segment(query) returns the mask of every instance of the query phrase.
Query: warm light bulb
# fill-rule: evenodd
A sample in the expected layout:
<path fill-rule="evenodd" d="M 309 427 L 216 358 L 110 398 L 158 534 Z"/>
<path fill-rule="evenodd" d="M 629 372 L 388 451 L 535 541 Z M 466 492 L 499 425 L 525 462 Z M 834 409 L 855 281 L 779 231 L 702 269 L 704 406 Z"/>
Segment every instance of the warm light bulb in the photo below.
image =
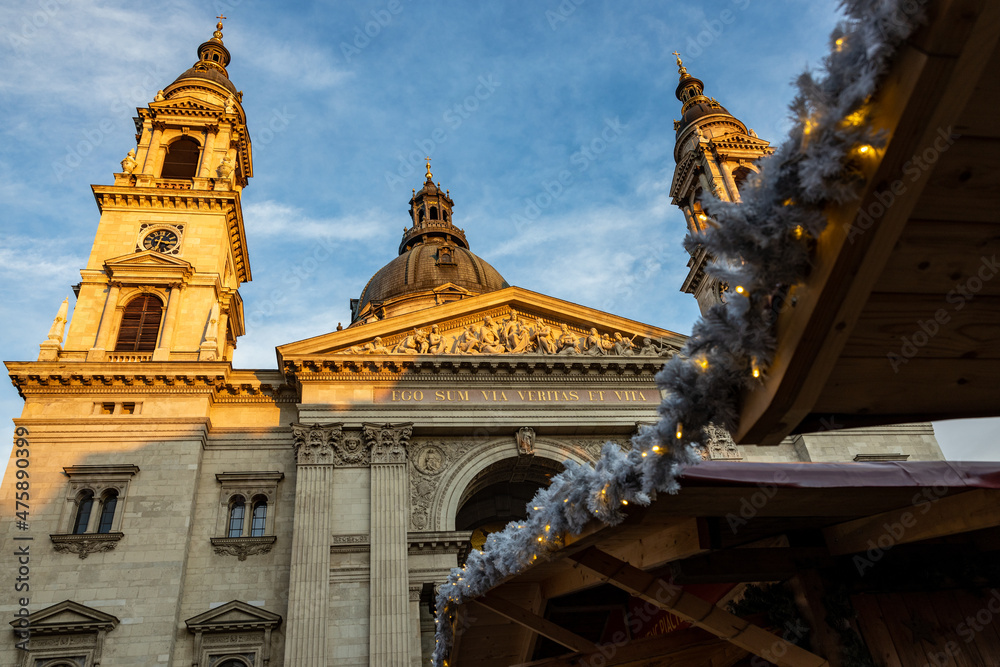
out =
<path fill-rule="evenodd" d="M 697 365 L 703 370 L 707 370 L 709 363 L 706 357 L 699 357 L 696 361 Z"/>
<path fill-rule="evenodd" d="M 702 213 L 698 214 L 698 219 L 703 222 L 707 221 L 708 218 L 706 214 Z"/>
<path fill-rule="evenodd" d="M 797 225 L 793 230 L 793 236 L 796 240 L 801 239 L 804 235 L 804 229 L 801 225 Z"/>
<path fill-rule="evenodd" d="M 537 539 L 537 541 L 541 542 L 543 541 L 543 537 L 541 536 L 540 535 Z"/>
<path fill-rule="evenodd" d="M 736 286 L 735 291 L 739 294 L 744 294 L 745 290 L 743 286 Z"/>
<path fill-rule="evenodd" d="M 622 501 L 622 505 L 628 505 L 628 501 L 624 499 Z"/>
<path fill-rule="evenodd" d="M 858 148 L 858 153 L 864 155 L 868 153 L 873 150 L 872 146 L 866 144 L 859 147 Z"/>
<path fill-rule="evenodd" d="M 843 37 L 839 37 L 836 41 L 835 39 L 835 44 L 837 52 L 839 52 L 842 50 L 844 42 L 845 41 Z"/>
<path fill-rule="evenodd" d="M 682 427 L 680 423 L 677 424 L 676 433 L 676 437 L 679 441 L 682 437 Z"/>
<path fill-rule="evenodd" d="M 641 456 L 643 457 L 647 457 L 648 452 L 642 452 Z"/>
<path fill-rule="evenodd" d="M 755 357 L 751 361 L 752 370 L 752 374 L 754 378 L 759 378 L 761 373 Z"/>
<path fill-rule="evenodd" d="M 783 206 L 790 206 L 794 204 L 794 200 L 790 198 L 788 198 L 783 202 Z"/>
<path fill-rule="evenodd" d="M 660 449 L 658 445 L 654 445 L 652 448 L 652 451 L 657 452 L 659 452 Z"/>
<path fill-rule="evenodd" d="M 546 525 L 545 527 L 545 531 L 547 532 L 549 531 L 551 526 L 550 525 Z"/>
<path fill-rule="evenodd" d="M 569 498 L 565 498 L 567 499 L 564 499 L 564 503 L 567 503 L 569 500 Z"/>

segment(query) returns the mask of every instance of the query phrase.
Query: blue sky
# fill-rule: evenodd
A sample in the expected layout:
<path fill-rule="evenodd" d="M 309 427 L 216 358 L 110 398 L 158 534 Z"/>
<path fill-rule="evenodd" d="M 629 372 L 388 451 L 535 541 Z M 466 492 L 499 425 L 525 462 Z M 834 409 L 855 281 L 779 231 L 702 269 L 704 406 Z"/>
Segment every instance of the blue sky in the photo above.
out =
<path fill-rule="evenodd" d="M 257 1 L 124 3 L 50 0 L 0 4 L 0 22 L 8 28 L 0 43 L 0 205 L 1 349 L 7 360 L 33 360 L 58 308 L 86 261 L 99 217 L 89 184 L 108 184 L 126 152 L 135 145 L 132 115 L 197 60 L 196 46 L 211 36 L 217 13 L 226 14 L 224 41 L 234 58 L 227 71 L 243 95 L 253 143 L 255 175 L 243 196 L 253 280 L 242 288 L 248 329 L 235 354 L 236 367 L 274 368 L 274 346 L 331 331 L 349 320 L 349 304 L 373 273 L 395 256 L 411 188 L 420 188 L 423 155 L 432 155 L 434 176 L 455 198 L 455 223 L 466 230 L 472 250 L 494 265 L 509 283 L 687 334 L 698 313 L 694 299 L 678 291 L 686 271 L 683 218 L 667 196 L 674 164 L 672 119 L 679 116 L 674 49 L 715 98 L 764 138 L 777 143 L 787 133 L 786 109 L 795 75 L 820 62 L 838 15 L 834 1 L 794 0 L 689 2 L 544 0 L 480 3 L 439 0 L 383 0 L 331 3 Z M 950 458 L 985 458 L 1000 432 L 997 419 L 939 425 L 939 439 Z M 9 383 L 0 392 L 0 416 L 19 415 L 21 402 Z M 572 174 L 569 186 L 554 185 L 565 170 Z"/>

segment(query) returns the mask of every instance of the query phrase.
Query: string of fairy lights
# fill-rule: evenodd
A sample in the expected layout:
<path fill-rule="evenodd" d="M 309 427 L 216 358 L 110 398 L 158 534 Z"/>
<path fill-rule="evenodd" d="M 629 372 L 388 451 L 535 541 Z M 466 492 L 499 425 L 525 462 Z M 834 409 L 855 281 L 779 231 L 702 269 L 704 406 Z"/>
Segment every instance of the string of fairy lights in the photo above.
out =
<path fill-rule="evenodd" d="M 456 631 L 458 606 L 560 549 L 566 535 L 578 534 L 594 519 L 610 525 L 620 523 L 629 504 L 648 505 L 657 493 L 676 493 L 682 469 L 699 461 L 709 424 L 735 427 L 742 390 L 765 379 L 775 351 L 774 321 L 789 288 L 808 276 L 812 252 L 827 223 L 826 209 L 856 199 L 861 185 L 889 138 L 873 127 L 871 98 L 897 49 L 921 21 L 925 0 L 844 0 L 846 20 L 834 30 L 821 75 L 806 72 L 796 81 L 797 93 L 790 107 L 795 126 L 775 154 L 761 163 L 761 173 L 748 180 L 738 205 L 707 196 L 702 202 L 706 213 L 703 230 L 685 239 L 687 250 L 704 249 L 717 260 L 708 270 L 713 278 L 734 286 L 726 302 L 711 309 L 695 325 L 683 350 L 672 358 L 656 376 L 658 386 L 665 391 L 657 425 L 641 429 L 628 452 L 608 442 L 593 467 L 572 462 L 532 499 L 526 518 L 488 536 L 482 550 L 472 550 L 463 567 L 453 569 L 436 597 L 436 644 L 433 656 L 434 667 L 446 667 Z"/>

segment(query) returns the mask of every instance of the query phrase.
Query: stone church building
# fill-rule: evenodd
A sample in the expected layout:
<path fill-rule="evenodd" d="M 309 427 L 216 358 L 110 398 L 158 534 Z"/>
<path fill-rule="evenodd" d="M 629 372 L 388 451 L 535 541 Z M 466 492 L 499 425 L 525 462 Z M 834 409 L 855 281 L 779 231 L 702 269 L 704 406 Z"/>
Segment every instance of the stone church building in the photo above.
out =
<path fill-rule="evenodd" d="M 64 302 L 36 361 L 6 362 L 10 376 L 24 400 L 13 458 L 30 460 L 29 479 L 12 459 L 3 482 L 5 562 L 30 551 L 30 588 L 2 600 L 12 629 L 0 644 L 0 664 L 24 667 L 297 667 L 426 665 L 433 643 L 433 588 L 488 533 L 523 515 L 525 505 L 565 461 L 592 462 L 608 440 L 625 448 L 638 428 L 657 419 L 656 373 L 685 340 L 677 333 L 511 285 L 477 253 L 453 214 L 453 198 L 428 172 L 410 200 L 397 257 L 376 273 L 351 305 L 352 323 L 343 330 L 278 346 L 278 368 L 233 369 L 233 350 L 245 327 L 240 287 L 252 277 L 240 201 L 253 173 L 251 134 L 238 89 L 229 79 L 221 26 L 198 50 L 198 61 L 137 112 L 135 146 L 109 184 L 92 186 L 99 213 L 95 238 L 72 308 Z M 673 197 L 693 231 L 706 223 L 698 199 L 706 191 L 732 200 L 769 145 L 716 101 L 681 67 Z M 775 447 L 736 446 L 720 429 L 706 457 L 752 461 L 918 460 L 942 458 L 929 423 L 799 435 Z M 726 297 L 726 285 L 713 284 L 703 270 L 711 258 L 695 253 L 684 288 L 705 308 Z M 22 502 L 31 508 L 25 524 L 15 521 Z"/>

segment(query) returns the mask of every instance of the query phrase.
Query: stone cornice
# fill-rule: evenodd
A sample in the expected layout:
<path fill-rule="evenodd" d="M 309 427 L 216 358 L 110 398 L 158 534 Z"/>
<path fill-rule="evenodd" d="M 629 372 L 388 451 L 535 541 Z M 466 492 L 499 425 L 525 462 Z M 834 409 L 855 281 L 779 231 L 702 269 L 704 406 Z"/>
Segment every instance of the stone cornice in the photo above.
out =
<path fill-rule="evenodd" d="M 236 274 L 241 282 L 250 282 L 251 276 L 244 224 L 242 215 L 240 193 L 236 191 L 192 189 L 166 189 L 154 187 L 91 185 L 92 190 L 101 214 L 107 209 L 140 209 L 156 211 L 168 211 L 218 213 L 225 215 L 234 258 Z"/>
<path fill-rule="evenodd" d="M 651 380 L 668 359 L 664 357 L 609 357 L 534 355 L 504 356 L 488 356 L 427 355 L 419 356 L 382 355 L 339 355 L 335 357 L 287 360 L 283 363 L 287 378 L 300 382 L 358 381 L 362 382 L 439 381 L 453 382 L 456 375 L 470 381 L 480 378 L 485 382 L 495 381 L 498 377 L 513 378 L 530 382 L 581 380 L 591 381 L 602 379 L 606 381 L 633 380 L 637 377 Z"/>
<path fill-rule="evenodd" d="M 182 394 L 207 394 L 212 396 L 213 401 L 221 403 L 293 403 L 298 400 L 294 388 L 282 383 L 282 376 L 273 370 L 253 371 L 233 370 L 229 362 L 139 362 L 6 362 L 11 381 L 22 397 L 31 394 L 133 394 L 137 393 Z"/>

